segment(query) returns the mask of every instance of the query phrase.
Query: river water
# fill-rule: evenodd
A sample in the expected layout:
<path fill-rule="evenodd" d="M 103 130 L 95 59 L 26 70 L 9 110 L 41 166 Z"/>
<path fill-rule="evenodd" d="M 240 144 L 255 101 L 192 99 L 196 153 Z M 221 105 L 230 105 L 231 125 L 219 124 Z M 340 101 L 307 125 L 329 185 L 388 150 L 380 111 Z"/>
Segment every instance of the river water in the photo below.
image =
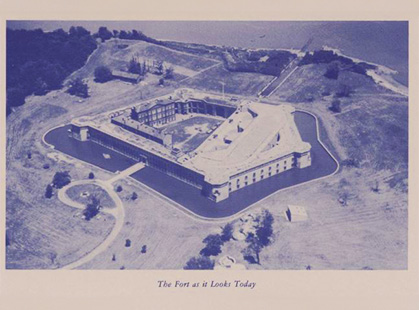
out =
<path fill-rule="evenodd" d="M 58 28 L 68 29 L 73 25 L 80 25 L 95 33 L 100 26 L 105 26 L 109 29 L 126 30 L 136 29 L 154 38 L 196 43 L 257 48 L 301 48 L 312 36 L 314 40 L 309 49 L 318 49 L 325 45 L 330 47 L 339 49 L 346 55 L 387 66 L 399 72 L 395 78 L 404 85 L 408 85 L 408 22 L 401 21 L 266 21 L 8 21 L 7 26 L 16 29 L 22 28 L 27 29 L 41 28 L 45 31 L 51 31 Z"/>

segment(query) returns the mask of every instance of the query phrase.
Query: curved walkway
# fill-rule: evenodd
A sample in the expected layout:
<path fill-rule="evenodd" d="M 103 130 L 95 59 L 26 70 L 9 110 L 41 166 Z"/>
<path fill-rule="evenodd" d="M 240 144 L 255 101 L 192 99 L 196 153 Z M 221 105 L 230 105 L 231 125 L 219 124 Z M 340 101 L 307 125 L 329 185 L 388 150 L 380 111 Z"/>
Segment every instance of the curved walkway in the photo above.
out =
<path fill-rule="evenodd" d="M 85 209 L 84 205 L 74 201 L 67 196 L 67 190 L 72 187 L 78 185 L 89 184 L 93 184 L 98 186 L 105 190 L 113 200 L 117 208 L 109 209 L 104 208 L 100 211 L 114 216 L 116 222 L 110 234 L 106 238 L 103 242 L 86 255 L 74 262 L 64 266 L 60 269 L 73 269 L 78 267 L 90 261 L 96 256 L 108 248 L 118 235 L 122 228 L 124 223 L 125 213 L 122 202 L 118 195 L 114 191 L 110 183 L 105 181 L 97 180 L 82 180 L 73 182 L 59 190 L 58 194 L 58 198 L 65 204 L 75 208 L 81 209 Z"/>

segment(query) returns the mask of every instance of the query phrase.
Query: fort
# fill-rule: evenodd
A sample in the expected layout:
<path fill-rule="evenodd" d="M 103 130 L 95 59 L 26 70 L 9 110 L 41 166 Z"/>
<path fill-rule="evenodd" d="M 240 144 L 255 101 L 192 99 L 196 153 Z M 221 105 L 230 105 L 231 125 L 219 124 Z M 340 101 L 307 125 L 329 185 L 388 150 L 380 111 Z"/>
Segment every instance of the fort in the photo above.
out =
<path fill-rule="evenodd" d="M 181 89 L 172 94 L 125 108 L 90 117 L 83 117 L 73 120 L 69 132 L 70 136 L 81 141 L 89 140 L 116 151 L 189 184 L 201 190 L 202 195 L 216 202 L 227 199 L 230 193 L 291 169 L 301 169 L 311 165 L 311 145 L 303 141 L 294 121 L 294 108 L 286 104 L 272 105 L 249 100 L 203 93 L 189 89 Z"/>

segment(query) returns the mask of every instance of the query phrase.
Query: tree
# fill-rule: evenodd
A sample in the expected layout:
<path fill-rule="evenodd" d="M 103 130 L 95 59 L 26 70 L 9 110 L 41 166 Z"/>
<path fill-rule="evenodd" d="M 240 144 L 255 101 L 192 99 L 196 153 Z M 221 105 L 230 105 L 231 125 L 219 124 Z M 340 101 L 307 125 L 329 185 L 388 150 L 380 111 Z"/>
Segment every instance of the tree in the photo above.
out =
<path fill-rule="evenodd" d="M 164 86 L 165 83 L 164 78 L 160 78 L 159 81 L 158 85 L 160 86 Z"/>
<path fill-rule="evenodd" d="M 92 172 L 90 172 L 88 176 L 89 179 L 94 179 L 95 177 L 94 173 Z"/>
<path fill-rule="evenodd" d="M 121 185 L 118 185 L 116 188 L 116 192 L 122 192 L 123 189 Z"/>
<path fill-rule="evenodd" d="M 210 270 L 214 269 L 214 261 L 209 258 L 210 257 L 204 256 L 199 256 L 197 257 L 192 257 L 186 264 L 184 268 L 186 270 Z"/>
<path fill-rule="evenodd" d="M 68 90 L 67 91 L 69 94 L 83 98 L 85 98 L 89 97 L 88 92 L 88 85 L 82 79 L 78 78 L 77 78 L 74 80 L 70 81 Z"/>
<path fill-rule="evenodd" d="M 268 246 L 271 242 L 271 237 L 273 233 L 273 230 L 272 225 L 274 220 L 272 215 L 268 210 L 264 210 L 261 219 L 261 221 L 256 230 L 256 236 L 262 247 Z"/>
<path fill-rule="evenodd" d="M 95 80 L 96 82 L 100 83 L 104 83 L 109 81 L 113 79 L 113 76 L 111 71 L 108 67 L 104 66 L 100 66 L 96 68 L 94 72 Z"/>
<path fill-rule="evenodd" d="M 272 243 L 273 227 L 272 227 L 274 220 L 273 216 L 268 210 L 264 210 L 261 216 L 258 216 L 257 220 L 259 223 L 255 234 L 249 233 L 246 239 L 248 246 L 242 252 L 245 260 L 246 260 L 250 263 L 260 264 L 260 253 L 264 247 L 268 246 Z"/>
<path fill-rule="evenodd" d="M 167 79 L 172 79 L 174 76 L 174 68 L 171 66 L 165 69 L 165 73 L 164 77 Z"/>
<path fill-rule="evenodd" d="M 223 227 L 221 235 L 221 239 L 223 242 L 227 242 L 227 241 L 231 240 L 231 239 L 233 235 L 233 225 L 230 223 L 228 223 Z"/>
<path fill-rule="evenodd" d="M 51 184 L 48 184 L 46 188 L 45 195 L 45 197 L 49 199 L 50 198 L 52 197 L 53 191 L 53 186 L 52 188 Z"/>
<path fill-rule="evenodd" d="M 211 255 L 215 256 L 221 253 L 221 247 L 223 244 L 223 242 L 220 235 L 218 234 L 211 234 L 206 237 L 203 241 L 206 245 L 206 247 L 201 250 L 199 254 L 206 256 L 211 256 Z"/>
<path fill-rule="evenodd" d="M 131 198 L 131 200 L 135 201 L 138 197 L 137 193 L 135 192 L 133 192 Z"/>
<path fill-rule="evenodd" d="M 128 67 L 128 71 L 131 73 L 143 75 L 143 69 L 141 65 L 135 57 L 133 57 L 130 61 Z"/>
<path fill-rule="evenodd" d="M 248 244 L 247 248 L 245 248 L 242 252 L 245 260 L 252 264 L 256 263 L 260 265 L 260 253 L 263 247 L 263 246 L 260 241 L 254 234 L 250 233 L 249 233 L 246 239 L 246 241 Z"/>
<path fill-rule="evenodd" d="M 90 203 L 88 203 L 84 211 L 83 210 L 83 215 L 84 215 L 86 220 L 88 221 L 92 218 L 96 216 L 99 212 L 101 208 L 100 204 L 100 200 L 95 196 L 91 196 L 91 200 Z"/>
<path fill-rule="evenodd" d="M 147 246 L 145 245 L 143 245 L 141 251 L 142 254 L 145 254 L 147 251 Z"/>
<path fill-rule="evenodd" d="M 59 189 L 65 186 L 71 182 L 71 176 L 70 176 L 68 171 L 63 171 L 61 172 L 56 172 L 53 178 L 52 184 L 54 185 L 52 186 Z"/>
<path fill-rule="evenodd" d="M 98 30 L 97 37 L 99 37 L 102 41 L 103 42 L 112 38 L 113 34 L 105 27 L 100 27 Z"/>
<path fill-rule="evenodd" d="M 341 111 L 340 100 L 338 99 L 334 99 L 332 102 L 330 107 L 328 108 L 332 111 L 336 113 L 340 113 Z"/>
<path fill-rule="evenodd" d="M 158 60 L 158 62 L 157 60 L 155 64 L 156 74 L 158 75 L 162 75 L 164 72 L 164 65 L 163 61 Z"/>

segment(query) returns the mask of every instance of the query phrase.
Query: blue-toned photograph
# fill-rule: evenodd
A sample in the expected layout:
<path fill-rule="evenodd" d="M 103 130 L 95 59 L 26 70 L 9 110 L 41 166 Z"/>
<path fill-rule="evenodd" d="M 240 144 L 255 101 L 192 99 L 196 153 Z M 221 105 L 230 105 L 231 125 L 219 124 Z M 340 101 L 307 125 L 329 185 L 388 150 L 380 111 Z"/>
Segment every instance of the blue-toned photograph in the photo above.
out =
<path fill-rule="evenodd" d="M 7 22 L 6 45 L 6 269 L 160 270 L 407 270 L 408 238 L 408 21 L 36 21 L 15 20 Z"/>

